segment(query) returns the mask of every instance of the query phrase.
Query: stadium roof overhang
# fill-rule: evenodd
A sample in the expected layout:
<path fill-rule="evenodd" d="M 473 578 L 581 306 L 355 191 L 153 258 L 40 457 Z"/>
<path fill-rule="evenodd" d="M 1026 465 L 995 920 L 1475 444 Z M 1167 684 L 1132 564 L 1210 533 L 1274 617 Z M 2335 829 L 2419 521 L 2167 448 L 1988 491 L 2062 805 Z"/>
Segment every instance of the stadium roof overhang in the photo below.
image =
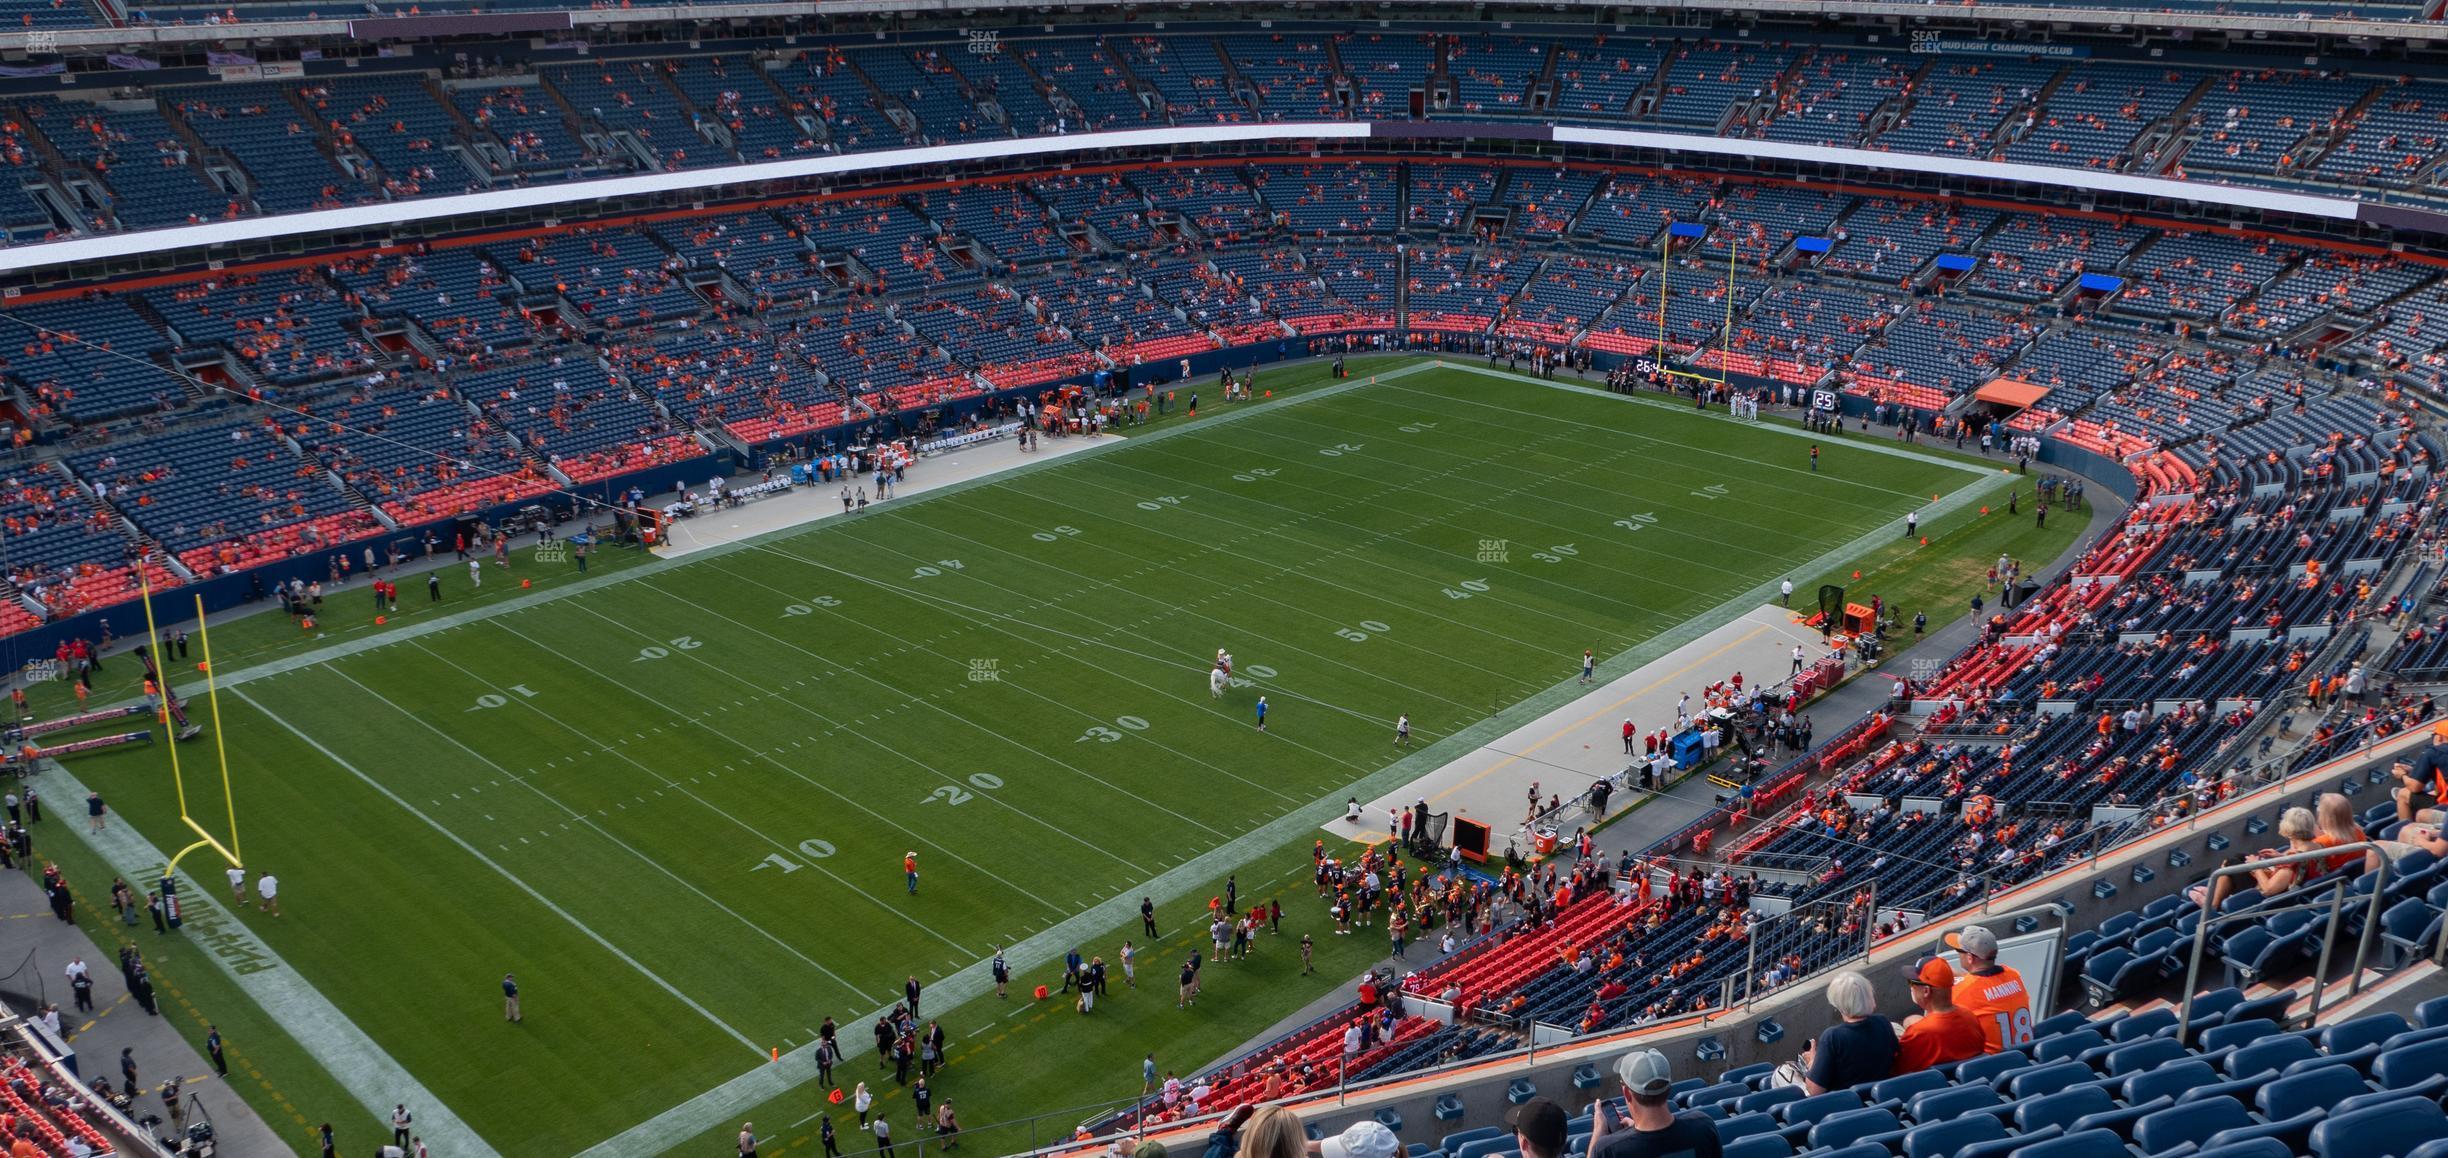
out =
<path fill-rule="evenodd" d="M 2448 232 L 2448 213 L 2374 205 L 2353 199 L 2088 170 L 1707 136 L 1524 123 L 1332 122 L 1163 128 L 958 143 L 550 184 L 58 240 L 0 249 L 0 277 L 15 277 L 150 256 L 213 252 L 250 243 L 291 240 L 305 246 L 320 238 L 514 213 L 591 215 L 606 204 L 643 197 L 698 194 L 710 201 L 744 196 L 757 187 L 778 183 L 848 179 L 962 163 L 1064 158 L 1115 151 L 1249 144 L 1384 140 L 1497 140 L 1653 151 L 1682 155 L 1774 160 L 1868 171 L 2002 182 L 2332 221 Z"/>
<path fill-rule="evenodd" d="M 873 16 L 931 18 L 954 24 L 986 17 L 988 27 L 1042 23 L 1043 0 L 824 0 L 818 3 L 722 3 L 663 5 L 471 16 L 424 16 L 260 21 L 233 25 L 151 25 L 116 28 L 11 31 L 0 35 L 0 50 L 136 51 L 232 41 L 342 37 L 364 40 L 458 37 L 504 31 L 486 20 L 516 19 L 519 31 L 624 27 L 670 23 Z M 1673 12 L 1707 16 L 1887 19 L 1914 26 L 1988 24 L 2004 27 L 2114 32 L 2143 28 L 2217 36 L 2351 38 L 2425 44 L 2448 43 L 2448 24 L 2426 21 L 2079 8 L 1988 3 L 1944 6 L 1877 0 L 1645 0 L 1635 7 L 1613 0 L 1550 0 L 1541 6 L 1558 11 L 1601 10 L 1650 24 Z M 1175 0 L 1174 6 L 1195 18 L 1205 9 L 1226 17 L 1246 14 L 1246 0 Z M 1432 0 L 1381 0 L 1381 8 L 1441 15 L 1451 8 Z M 2050 45 L 2027 45 L 2035 53 L 2048 54 Z"/>

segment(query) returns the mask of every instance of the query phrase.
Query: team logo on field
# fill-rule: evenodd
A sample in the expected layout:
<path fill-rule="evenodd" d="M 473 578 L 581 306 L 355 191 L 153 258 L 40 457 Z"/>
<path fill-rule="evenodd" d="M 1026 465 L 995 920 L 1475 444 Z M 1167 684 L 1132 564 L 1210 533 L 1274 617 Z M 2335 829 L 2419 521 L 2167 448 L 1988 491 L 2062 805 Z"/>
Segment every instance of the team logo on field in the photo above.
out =
<path fill-rule="evenodd" d="M 1504 539 L 1479 539 L 1476 561 L 1483 564 L 1500 564 L 1509 562 L 1509 541 Z"/>

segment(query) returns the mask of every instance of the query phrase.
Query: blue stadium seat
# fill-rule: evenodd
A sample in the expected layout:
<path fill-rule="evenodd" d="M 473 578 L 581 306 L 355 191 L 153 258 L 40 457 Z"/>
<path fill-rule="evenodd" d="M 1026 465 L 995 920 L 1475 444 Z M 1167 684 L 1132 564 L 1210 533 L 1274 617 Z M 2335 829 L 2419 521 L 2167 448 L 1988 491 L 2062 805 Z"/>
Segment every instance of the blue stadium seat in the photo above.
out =
<path fill-rule="evenodd" d="M 2125 1077 L 2121 1090 L 2122 1099 L 2128 1103 L 2147 1101 L 2160 1096 L 2178 1097 L 2187 1090 L 2213 1084 L 2218 1080 L 2216 1071 L 2206 1063 L 2192 1058 L 2183 1059 L 2133 1073 Z"/>
<path fill-rule="evenodd" d="M 1742 1095 L 1731 1100 L 1730 1108 L 1733 1113 L 1740 1114 L 1772 1111 L 1776 1106 L 1789 1102 L 1801 1100 L 1805 1095 L 1801 1088 L 1794 1086 L 1778 1086 Z"/>
<path fill-rule="evenodd" d="M 2198 1144 L 2219 1131 L 2253 1126 L 2255 1122 L 2242 1103 L 2231 1097 L 2217 1097 L 2182 1104 L 2144 1117 L 2135 1123 L 2132 1139 L 2145 1154 L 2161 1154 L 2185 1144 Z"/>
<path fill-rule="evenodd" d="M 2238 1022 L 2260 1018 L 2283 1024 L 2287 1016 L 2287 1011 L 2300 996 L 2293 990 L 2289 989 L 2280 993 L 2239 1002 L 2227 1011 L 2226 1022 Z"/>
<path fill-rule="evenodd" d="M 1446 1135 L 1438 1142 L 1439 1147 L 1446 1155 L 1458 1157 L 1462 1148 L 1469 1143 L 1510 1136 L 1501 1126 L 1484 1126 L 1461 1131 Z"/>
<path fill-rule="evenodd" d="M 1737 1098 L 1752 1092 L 1749 1087 L 1740 1083 L 1717 1083 L 1676 1096 L 1679 1104 L 1686 1108 L 1695 1108 L 1705 1105 L 1714 1105 L 1720 1101 Z"/>
<path fill-rule="evenodd" d="M 1803 1098 L 1777 1106 L 1773 1113 L 1788 1126 L 1814 1124 L 1835 1113 L 1860 1108 L 1863 1103 L 1858 1092 L 1846 1089 Z"/>
<path fill-rule="evenodd" d="M 2266 1138 L 2250 1141 L 2212 1146 L 2196 1152 L 2191 1158 L 2292 1158 L 2295 1153 L 2285 1143 Z"/>
<path fill-rule="evenodd" d="M 2105 1091 L 2091 1085 L 2049 1094 L 2020 1103 L 2014 1111 L 2015 1123 L 2018 1130 L 2027 1133 L 2048 1125 L 2067 1126 L 2081 1118 L 2113 1110 L 2116 1104 Z"/>
<path fill-rule="evenodd" d="M 2089 1067 L 2073 1060 L 2026 1067 L 2001 1076 L 1993 1085 L 2002 1084 L 2001 1091 L 2011 1099 L 2022 1099 L 2056 1092 L 2093 1079 L 2096 1075 Z"/>
<path fill-rule="evenodd" d="M 2106 1072 L 2111 1075 L 2122 1075 L 2152 1069 L 2162 1064 L 2183 1059 L 2189 1056 L 2185 1047 L 2171 1038 L 2152 1038 L 2117 1047 L 2105 1056 Z"/>
<path fill-rule="evenodd" d="M 2387 1050 L 2373 1062 L 2373 1076 L 2382 1088 L 2401 1089 L 2415 1086 L 2448 1073 L 2448 1038 Z"/>
<path fill-rule="evenodd" d="M 2417 1025 L 2424 1028 L 2439 1028 L 2448 1027 L 2448 995 L 2425 1000 L 2416 1007 L 2414 1020 Z"/>
<path fill-rule="evenodd" d="M 2124 1042 L 2146 1039 L 2167 1030 L 2171 1030 L 2177 1025 L 2178 1015 L 2174 1009 L 2162 1008 L 2139 1013 L 2119 1020 L 2112 1028 L 2111 1037 L 2113 1041 Z"/>
<path fill-rule="evenodd" d="M 1956 1079 L 1959 1083 L 1988 1082 L 2002 1074 L 2031 1064 L 2031 1058 L 2018 1051 L 2003 1051 L 1995 1054 L 1988 1054 L 1966 1060 L 1957 1068 Z"/>
<path fill-rule="evenodd" d="M 2088 1115 L 2065 1126 L 2066 1132 L 2071 1134 L 2093 1129 L 2106 1129 L 2123 1136 L 2129 1136 L 2135 1122 L 2148 1115 L 2170 1107 L 2175 1101 L 2163 1096 L 2146 1102 Z"/>
<path fill-rule="evenodd" d="M 2269 1082 L 2258 1093 L 2255 1104 L 2265 1117 L 2274 1121 L 2289 1119 L 2308 1111 L 2327 1108 L 2349 1097 L 2368 1092 L 2373 1088 L 2350 1067 L 2333 1065 Z"/>
<path fill-rule="evenodd" d="M 1989 1107 L 2000 1105 L 2003 1101 L 1995 1091 L 1984 1085 L 1957 1085 L 1915 1095 L 1908 1100 L 1907 1113 L 1915 1122 L 1929 1122 L 1949 1119 Z"/>
<path fill-rule="evenodd" d="M 2066 1011 L 2042 1020 L 2033 1027 L 2035 1040 L 2045 1041 L 2059 1035 L 2076 1031 L 2089 1026 L 2090 1020 L 2079 1011 Z"/>
<path fill-rule="evenodd" d="M 2329 1025 L 2320 1032 L 2320 1044 L 2323 1051 L 2332 1054 L 2344 1053 L 2370 1044 L 2377 1044 L 2412 1028 L 2402 1016 L 2394 1012 L 2380 1012 Z"/>
<path fill-rule="evenodd" d="M 1872 1085 L 1870 1097 L 1875 1101 L 1905 1100 L 1916 1094 L 1945 1087 L 1950 1083 L 1934 1070 L 1925 1069 L 1882 1080 Z"/>
<path fill-rule="evenodd" d="M 2399 1158 L 2426 1142 L 2448 1136 L 2448 1118 L 2438 1104 L 2421 1098 L 2405 1098 L 2331 1117 L 2313 1128 L 2310 1138 L 2311 1152 L 2319 1158 Z"/>
<path fill-rule="evenodd" d="M 1717 1081 L 1721 1083 L 1736 1082 L 1743 1083 L 1754 1088 L 1758 1088 L 1761 1080 L 1773 1074 L 1778 1067 L 1777 1063 L 1763 1062 L 1750 1064 L 1730 1069 L 1719 1075 Z"/>
<path fill-rule="evenodd" d="M 2204 1052 L 2221 1050 L 2243 1045 L 2280 1032 L 2280 1027 L 2273 1021 L 2266 1019 L 2231 1020 L 2208 1030 L 2201 1034 L 2196 1047 Z"/>
<path fill-rule="evenodd" d="M 1721 1151 L 1723 1158 L 1790 1158 L 1795 1152 L 1791 1144 L 1778 1134 L 1767 1134 L 1746 1137 L 1734 1142 L 1724 1144 Z"/>
<path fill-rule="evenodd" d="M 1970 1144 L 2006 1139 L 2008 1135 L 2004 1126 L 1996 1117 L 1986 1114 L 1970 1114 L 1952 1120 L 1928 1123 L 1908 1129 L 1902 1138 L 1903 1158 L 1948 1158 Z"/>
<path fill-rule="evenodd" d="M 1778 1124 L 1769 1113 L 1747 1113 L 1733 1116 L 1717 1123 L 1718 1136 L 1723 1143 L 1757 1134 L 1778 1132 Z"/>
<path fill-rule="evenodd" d="M 2238 1049 L 2226 1059 L 2225 1071 L 2231 1076 L 2242 1077 L 2271 1072 L 2300 1060 L 2319 1056 L 2319 1049 L 2301 1037 L 2289 1035 L 2263 1039 Z"/>
<path fill-rule="evenodd" d="M 2040 1039 L 2034 1045 L 2033 1056 L 2044 1063 L 2077 1057 L 2089 1050 L 2107 1044 L 2106 1039 L 2095 1030 L 2083 1028 Z"/>
<path fill-rule="evenodd" d="M 1846 1147 L 1876 1136 L 1900 1131 L 1902 1124 L 1892 1112 L 1883 1108 L 1866 1108 L 1835 1113 L 1820 1120 L 1810 1128 L 1808 1139 L 1813 1147 Z"/>
<path fill-rule="evenodd" d="M 2011 1152 L 2016 1158 L 2130 1158 L 2130 1153 L 2117 1135 L 2103 1128 L 2069 1133 L 2061 1137 L 2020 1148 Z"/>

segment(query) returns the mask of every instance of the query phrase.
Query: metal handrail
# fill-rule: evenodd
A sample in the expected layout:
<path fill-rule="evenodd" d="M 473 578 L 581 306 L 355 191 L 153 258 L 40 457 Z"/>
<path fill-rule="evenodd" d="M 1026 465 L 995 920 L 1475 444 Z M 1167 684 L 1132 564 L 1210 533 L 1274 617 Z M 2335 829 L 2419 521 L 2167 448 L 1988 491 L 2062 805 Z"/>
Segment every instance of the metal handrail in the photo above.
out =
<path fill-rule="evenodd" d="M 2382 853 L 2367 907 L 2365 928 L 2368 933 L 2377 919 L 2393 865 L 2380 842 L 2368 841 L 2285 853 L 2218 867 L 2202 882 L 2207 888 L 2189 957 L 2184 994 L 2180 1004 L 2178 1030 L 2180 1037 L 2189 1030 L 2202 959 L 2212 926 L 2300 911 L 2327 911 L 2329 918 L 2317 971 L 2312 980 L 2312 1004 L 2306 1015 L 2310 1024 L 2316 1024 L 2327 986 L 2326 975 L 2332 949 L 2348 900 L 2344 881 L 2333 883 L 2327 900 L 2307 899 L 2273 907 L 2257 906 L 2232 913 L 2215 911 L 2208 906 L 2217 880 L 2282 865 L 2325 860 L 2349 853 Z M 2349 997 L 2360 993 L 2364 963 L 2368 956 L 2368 937 L 2357 938 L 2356 956 L 2350 979 Z"/>

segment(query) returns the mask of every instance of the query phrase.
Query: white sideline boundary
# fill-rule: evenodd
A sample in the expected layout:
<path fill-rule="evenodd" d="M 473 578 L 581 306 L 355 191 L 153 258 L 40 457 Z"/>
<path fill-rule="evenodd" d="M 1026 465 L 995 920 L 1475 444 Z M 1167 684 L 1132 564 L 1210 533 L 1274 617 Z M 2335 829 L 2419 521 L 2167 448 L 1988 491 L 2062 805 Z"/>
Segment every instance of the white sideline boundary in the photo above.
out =
<path fill-rule="evenodd" d="M 375 1119 L 388 1118 L 388 1106 L 404 1102 L 414 1107 L 421 1135 L 446 1154 L 499 1158 L 482 1137 L 262 940 L 255 937 L 219 900 L 225 881 L 204 882 L 180 871 L 182 926 L 173 943 L 211 961 L 319 1064 Z M 169 859 L 121 816 L 98 834 L 72 823 L 66 826 L 124 877 L 135 882 L 155 877 Z M 80 799 L 88 790 L 60 761 L 47 761 L 46 778 L 59 786 L 62 800 Z"/>
<path fill-rule="evenodd" d="M 1253 855 L 1316 829 L 1318 815 L 1340 815 L 1345 796 L 1373 798 L 1421 779 L 1575 699 L 1605 691 L 1603 686 L 1580 687 L 1575 675 L 1449 737 L 1219 845 L 1005 949 L 1006 961 L 1016 973 L 1055 961 L 1090 934 L 1128 923 L 1138 909 L 1133 892 L 1167 904 L 1239 866 Z M 816 1077 L 812 1041 L 619 1132 L 581 1152 L 580 1158 L 600 1158 L 669 1151 L 702 1134 L 743 1118 L 749 1111 Z M 1778 594 L 1777 580 L 1765 581 L 1606 660 L 1607 667 L 1628 671 L 1644 667 L 1747 615 Z M 1293 398 L 1297 400 L 1327 397 L 1428 369 L 1449 369 L 1688 414 L 1697 413 L 1668 403 L 1435 359 Z M 948 1009 L 992 991 L 982 962 L 928 986 L 929 1002 Z M 1795 574 L 1816 575 L 1893 539 L 1894 525 L 1883 525 L 1792 569 Z M 1911 450 L 1850 438 L 1840 444 L 1988 478 L 1988 469 Z M 1978 496 L 1969 482 L 1921 508 L 1925 518 L 1941 518 L 1971 504 Z M 873 1046 L 848 1033 L 837 1039 L 847 1062 Z M 1745 426 L 1811 441 L 1822 437 L 1778 423 Z M 871 1021 L 890 1011 L 888 1006 L 843 1024 Z M 1267 412 L 1255 409 L 1230 412 L 1231 417 Z M 1202 427 L 1177 427 L 1163 435 Z M 572 587 L 547 598 L 576 593 Z"/>

